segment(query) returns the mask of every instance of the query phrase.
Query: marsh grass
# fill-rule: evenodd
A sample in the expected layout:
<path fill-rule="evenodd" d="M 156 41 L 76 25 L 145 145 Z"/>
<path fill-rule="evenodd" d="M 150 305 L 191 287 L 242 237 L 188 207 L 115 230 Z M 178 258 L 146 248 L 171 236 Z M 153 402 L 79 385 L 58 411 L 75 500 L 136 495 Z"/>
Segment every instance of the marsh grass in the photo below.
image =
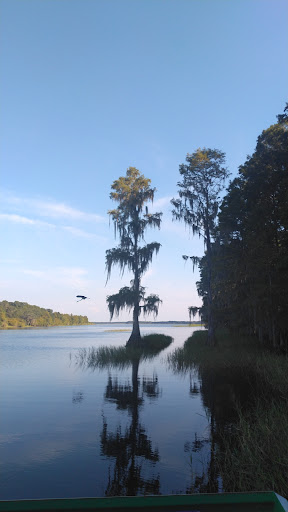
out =
<path fill-rule="evenodd" d="M 254 410 L 250 410 L 249 415 L 243 413 L 240 407 L 237 408 L 238 420 L 234 426 L 230 435 L 223 435 L 221 445 L 218 455 L 218 466 L 223 479 L 225 490 L 231 492 L 254 491 L 274 491 L 287 498 L 288 492 L 287 472 L 288 468 L 288 445 L 287 436 L 288 414 L 288 405 L 276 399 L 265 400 L 261 397 L 255 400 Z"/>
<path fill-rule="evenodd" d="M 235 399 L 234 405 L 236 413 L 232 425 L 225 429 L 219 428 L 217 432 L 218 441 L 217 460 L 218 469 L 223 481 L 225 492 L 265 491 L 272 490 L 287 498 L 288 494 L 288 357 L 276 354 L 264 349 L 253 337 L 244 337 L 232 335 L 225 331 L 217 333 L 217 346 L 210 348 L 205 344 L 207 331 L 197 331 L 185 343 L 183 348 L 177 349 L 168 357 L 170 367 L 176 372 L 185 372 L 193 368 L 199 369 L 199 376 L 207 371 L 211 374 L 216 371 L 223 372 L 223 376 L 228 375 L 231 370 L 250 382 L 250 391 L 245 403 L 245 407 Z"/>
<path fill-rule="evenodd" d="M 244 412 L 240 405 L 236 404 L 238 418 L 232 429 L 230 437 L 222 436 L 221 443 L 222 447 L 219 456 L 219 460 L 224 478 L 223 479 L 225 487 L 230 491 L 250 491 L 255 490 L 262 491 L 273 490 L 288 499 L 288 360 L 287 356 L 272 354 L 268 351 L 255 356 L 253 368 L 255 379 L 261 392 L 252 397 L 252 405 L 249 410 Z M 234 474 L 234 478 L 230 477 Z"/>
<path fill-rule="evenodd" d="M 254 363 L 255 356 L 259 351 L 257 341 L 251 337 L 243 338 L 229 334 L 227 331 L 221 331 L 217 333 L 217 345 L 214 347 L 209 347 L 206 345 L 207 337 L 207 330 L 203 331 L 195 331 L 192 336 L 186 340 L 183 347 L 176 349 L 173 353 L 168 356 L 168 361 L 171 369 L 177 372 L 183 372 L 188 371 L 192 368 L 199 368 L 199 366 L 205 366 L 205 368 L 227 368 L 236 365 L 246 367 Z"/>
<path fill-rule="evenodd" d="M 137 347 L 126 346 L 116 347 L 100 347 L 98 348 L 92 347 L 88 349 L 80 349 L 76 357 L 76 361 L 78 366 L 84 367 L 92 369 L 99 368 L 107 368 L 112 367 L 121 369 L 128 368 L 134 362 L 151 359 L 171 344 L 173 340 L 172 337 L 160 334 L 151 334 L 142 337 L 143 342 L 141 346 Z"/>

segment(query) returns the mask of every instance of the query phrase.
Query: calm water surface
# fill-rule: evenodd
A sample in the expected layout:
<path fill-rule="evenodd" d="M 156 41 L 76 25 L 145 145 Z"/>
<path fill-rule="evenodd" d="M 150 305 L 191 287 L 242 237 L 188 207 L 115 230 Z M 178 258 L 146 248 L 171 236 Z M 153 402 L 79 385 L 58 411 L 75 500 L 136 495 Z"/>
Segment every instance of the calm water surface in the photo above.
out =
<path fill-rule="evenodd" d="M 174 342 L 152 360 L 140 362 L 137 377 L 137 387 L 132 377 L 132 367 L 123 370 L 110 368 L 92 370 L 77 364 L 79 349 L 104 346 L 124 346 L 130 333 L 115 331 L 124 328 L 123 323 L 73 327 L 59 327 L 44 329 L 0 331 L 1 365 L 1 410 L 0 461 L 1 468 L 0 499 L 45 498 L 116 495 L 185 493 L 197 476 L 201 477 L 210 460 L 209 415 L 203 403 L 197 372 L 192 370 L 184 374 L 174 373 L 167 362 L 167 355 L 182 345 L 194 330 L 190 327 L 179 327 L 161 324 L 146 325 L 141 328 L 142 334 L 161 333 L 173 336 Z"/>

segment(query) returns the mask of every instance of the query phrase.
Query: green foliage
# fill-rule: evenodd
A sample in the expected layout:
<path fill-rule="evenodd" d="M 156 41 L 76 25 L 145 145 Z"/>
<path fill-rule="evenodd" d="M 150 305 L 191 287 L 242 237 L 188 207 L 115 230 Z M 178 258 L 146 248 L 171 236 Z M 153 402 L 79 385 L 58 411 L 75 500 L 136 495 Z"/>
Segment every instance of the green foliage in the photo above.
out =
<path fill-rule="evenodd" d="M 52 309 L 46 309 L 26 303 L 17 301 L 13 302 L 3 301 L 0 304 L 0 327 L 5 328 L 42 327 L 64 325 L 81 325 L 89 323 L 87 316 L 63 314 L 56 312 L 54 314 Z"/>
<path fill-rule="evenodd" d="M 201 315 L 201 309 L 203 308 L 195 306 L 190 306 L 188 309 L 190 321 L 193 317 L 194 319 L 198 313 L 199 314 Z"/>
<path fill-rule="evenodd" d="M 152 294 L 145 298 L 145 288 L 140 286 L 138 294 L 133 287 L 124 287 L 120 289 L 118 293 L 111 295 L 106 298 L 108 304 L 108 308 L 110 313 L 110 320 L 112 320 L 113 316 L 118 316 L 120 312 L 124 307 L 129 311 L 135 307 L 135 303 L 138 304 L 138 307 L 145 317 L 147 315 L 153 313 L 155 318 L 157 316 L 160 303 L 162 302 L 157 295 Z M 139 305 L 140 300 L 143 304 Z"/>
<path fill-rule="evenodd" d="M 140 307 L 142 312 L 144 316 L 151 314 L 153 314 L 155 319 L 156 316 L 157 318 L 159 306 L 162 302 L 159 298 L 158 295 L 152 294 L 151 293 L 148 297 L 144 297 L 143 299 L 144 305 L 143 303 Z"/>
<path fill-rule="evenodd" d="M 286 103 L 286 105 L 284 109 L 284 114 L 281 114 L 277 116 L 278 122 L 279 124 L 284 123 L 284 124 L 287 123 L 288 119 L 288 103 Z"/>
<path fill-rule="evenodd" d="M 119 266 L 121 275 L 123 275 L 126 268 L 130 271 L 134 272 L 135 266 L 135 257 L 133 249 L 133 245 L 131 245 L 130 249 L 126 249 L 119 247 L 110 249 L 106 251 L 106 259 L 107 281 L 110 277 L 113 265 Z M 153 242 L 143 247 L 138 247 L 137 255 L 138 257 L 138 269 L 137 267 L 139 278 L 143 275 L 148 268 L 150 263 L 152 262 L 153 255 L 158 253 L 161 245 L 157 242 Z"/>
<path fill-rule="evenodd" d="M 145 298 L 145 288 L 141 286 L 141 278 L 148 268 L 152 261 L 153 255 L 159 253 L 160 243 L 154 242 L 141 246 L 140 244 L 144 239 L 144 233 L 148 227 L 160 227 L 162 213 L 149 213 L 146 202 L 153 201 L 155 189 L 150 187 L 151 180 L 144 177 L 136 168 L 130 167 L 127 171 L 126 175 L 113 182 L 110 198 L 118 203 L 117 209 L 107 211 L 114 224 L 115 234 L 119 236 L 120 242 L 119 246 L 106 251 L 106 260 L 107 282 L 110 277 L 113 266 L 119 266 L 121 276 L 125 270 L 132 272 L 133 276 L 130 287 L 126 286 L 120 289 L 118 293 L 107 296 L 107 301 L 111 320 L 114 315 L 118 316 L 121 310 L 125 309 L 129 311 L 133 309 L 133 329 L 129 342 L 140 343 L 139 316 L 141 312 L 145 315 L 153 313 L 156 317 L 161 301 L 157 295 L 151 295 Z"/>
<path fill-rule="evenodd" d="M 182 182 L 178 182 L 179 192 L 179 198 L 171 200 L 174 207 L 172 214 L 176 220 L 182 220 L 192 231 L 193 235 L 198 234 L 203 237 L 206 249 L 208 273 L 207 286 L 207 311 L 208 335 L 207 342 L 211 345 L 215 344 L 214 323 L 212 300 L 211 283 L 212 262 L 211 257 L 211 245 L 215 230 L 219 201 L 219 194 L 223 190 L 225 181 L 229 175 L 228 171 L 223 165 L 225 161 L 225 154 L 219 150 L 206 148 L 201 149 L 199 148 L 192 154 L 187 154 L 186 160 L 187 164 L 181 164 L 179 170 L 182 177 Z M 195 256 L 189 256 L 193 263 L 193 271 L 195 265 L 199 265 L 199 258 Z M 194 311 L 194 307 L 189 308 L 190 319 Z M 188 259 L 188 255 L 184 255 L 184 260 Z"/>
<path fill-rule="evenodd" d="M 147 205 L 145 209 L 145 214 L 141 216 L 145 204 L 149 201 L 153 201 L 156 189 L 150 187 L 151 180 L 146 178 L 134 167 L 129 167 L 126 173 L 126 176 L 114 181 L 111 187 L 113 191 L 110 194 L 110 198 L 117 202 L 119 205 L 117 209 L 107 211 L 114 222 L 115 233 L 119 232 L 120 240 L 120 244 L 122 248 L 134 246 L 135 240 L 143 240 L 145 231 L 147 226 L 151 226 L 160 228 L 162 213 L 149 214 Z"/>
<path fill-rule="evenodd" d="M 125 307 L 129 312 L 134 306 L 135 300 L 138 297 L 133 289 L 134 288 L 124 287 L 119 290 L 119 293 L 107 296 L 106 300 L 108 304 L 108 308 L 110 313 L 110 319 L 111 321 L 114 315 L 118 316 L 121 310 Z"/>
<path fill-rule="evenodd" d="M 187 164 L 181 164 L 179 168 L 180 175 L 182 176 L 182 182 L 178 182 L 179 192 L 179 199 L 174 199 L 171 201 L 174 207 L 173 214 L 174 218 L 178 220 L 183 220 L 188 226 L 192 230 L 193 234 L 198 233 L 204 237 L 205 244 L 213 231 L 215 220 L 218 210 L 219 195 L 229 174 L 227 170 L 223 165 L 225 161 L 225 154 L 219 150 L 206 148 L 200 148 L 191 154 L 187 154 L 186 159 Z"/>

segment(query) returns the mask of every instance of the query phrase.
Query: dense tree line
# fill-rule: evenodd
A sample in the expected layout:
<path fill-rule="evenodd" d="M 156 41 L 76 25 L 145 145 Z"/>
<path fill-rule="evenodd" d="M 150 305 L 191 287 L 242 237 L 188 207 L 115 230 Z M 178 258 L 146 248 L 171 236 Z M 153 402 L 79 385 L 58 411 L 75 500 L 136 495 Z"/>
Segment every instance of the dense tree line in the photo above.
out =
<path fill-rule="evenodd" d="M 231 183 L 221 205 L 212 246 L 212 289 L 214 318 L 216 323 L 243 332 L 255 334 L 262 343 L 281 350 L 288 351 L 288 162 L 288 103 L 283 114 L 278 116 L 278 122 L 262 132 L 258 138 L 255 151 L 239 169 L 238 175 Z M 200 261 L 200 280 L 198 284 L 198 293 L 203 299 L 202 314 L 207 321 L 208 287 L 208 267 L 207 254 Z"/>
<path fill-rule="evenodd" d="M 3 328 L 13 327 L 17 328 L 26 327 L 40 327 L 66 325 L 79 325 L 88 324 L 88 317 L 86 316 L 63 314 L 55 312 L 51 309 L 46 309 L 33 305 L 29 305 L 28 303 L 16 301 L 14 302 L 9 302 L 5 300 L 0 303 L 0 327 Z"/>

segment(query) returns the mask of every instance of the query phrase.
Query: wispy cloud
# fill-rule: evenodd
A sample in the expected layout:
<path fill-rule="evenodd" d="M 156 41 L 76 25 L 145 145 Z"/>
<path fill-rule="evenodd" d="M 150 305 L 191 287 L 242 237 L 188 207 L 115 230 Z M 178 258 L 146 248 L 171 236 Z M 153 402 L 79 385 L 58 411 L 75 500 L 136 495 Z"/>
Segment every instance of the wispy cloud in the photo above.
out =
<path fill-rule="evenodd" d="M 86 212 L 72 207 L 64 202 L 58 202 L 52 199 L 51 200 L 22 197 L 17 196 L 8 192 L 2 192 L 1 197 L 2 204 L 8 204 L 18 211 L 22 209 L 27 210 L 43 217 L 48 217 L 60 219 L 62 218 L 69 219 L 101 223 L 107 223 L 107 218 L 98 214 Z"/>
<path fill-rule="evenodd" d="M 63 226 L 62 229 L 66 231 L 75 236 L 85 238 L 96 238 L 96 235 L 77 228 L 75 228 L 71 226 Z"/>
<path fill-rule="evenodd" d="M 43 221 L 36 219 L 32 219 L 21 215 L 15 214 L 0 214 L 0 220 L 2 220 L 15 223 L 28 225 L 52 227 L 53 228 L 56 226 L 52 224 L 45 221 Z"/>
<path fill-rule="evenodd" d="M 19 263 L 20 259 L 14 258 L 0 258 L 0 264 L 17 264 Z"/>
<path fill-rule="evenodd" d="M 45 272 L 43 271 L 36 270 L 24 269 L 23 272 L 23 274 L 28 275 L 39 278 L 45 277 Z"/>
<path fill-rule="evenodd" d="M 80 210 L 73 208 L 68 205 L 64 203 L 59 203 L 51 201 L 43 201 L 33 200 L 32 204 L 40 215 L 47 216 L 55 218 L 66 218 L 78 220 L 100 222 L 105 222 L 106 220 L 103 216 L 95 214 L 84 212 Z"/>
<path fill-rule="evenodd" d="M 68 276 L 74 275 L 72 276 L 82 276 L 87 274 L 88 273 L 87 269 L 86 269 L 82 267 L 64 267 L 60 266 L 62 267 L 57 267 L 57 271 L 62 274 Z"/>
<path fill-rule="evenodd" d="M 98 235 L 94 233 L 88 232 L 79 228 L 72 226 L 64 226 L 57 224 L 48 223 L 48 222 L 37 219 L 32 219 L 21 215 L 15 214 L 9 214 L 0 214 L 0 221 L 9 222 L 16 224 L 24 225 L 33 227 L 38 228 L 51 228 L 57 230 L 63 230 L 71 234 L 72 236 L 89 239 L 94 239 L 106 241 L 106 238 Z"/>
<path fill-rule="evenodd" d="M 59 285 L 59 284 L 71 287 L 78 290 L 79 286 L 82 290 L 87 288 L 88 283 L 87 278 L 88 272 L 85 268 L 81 267 L 64 267 L 60 266 L 60 267 L 51 268 L 47 267 L 43 269 L 19 269 L 20 273 L 48 282 L 51 284 L 55 283 L 55 284 Z"/>

